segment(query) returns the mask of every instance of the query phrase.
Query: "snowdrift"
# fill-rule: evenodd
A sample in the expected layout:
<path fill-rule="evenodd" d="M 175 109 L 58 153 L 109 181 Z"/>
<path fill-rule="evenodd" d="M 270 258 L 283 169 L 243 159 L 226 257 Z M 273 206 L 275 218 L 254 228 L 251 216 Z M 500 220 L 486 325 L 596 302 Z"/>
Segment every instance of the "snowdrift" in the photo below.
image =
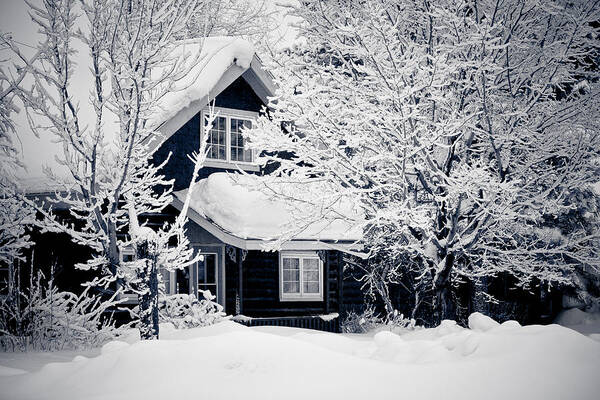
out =
<path fill-rule="evenodd" d="M 600 344 L 572 330 L 556 325 L 522 327 L 512 320 L 501 324 L 475 313 L 469 320 L 469 329 L 463 328 L 452 321 L 445 321 L 437 328 L 416 330 L 400 336 L 385 330 L 372 335 L 340 335 L 278 327 L 247 328 L 230 321 L 207 327 L 182 331 L 163 329 L 162 340 L 141 342 L 111 342 L 103 347 L 99 356 L 92 358 L 78 356 L 70 362 L 48 364 L 37 372 L 0 377 L 1 396 L 8 399 L 244 399 L 400 399 L 596 399 L 599 392 Z"/>
<path fill-rule="evenodd" d="M 576 308 L 572 308 L 561 312 L 556 318 L 554 322 L 557 324 L 567 327 L 583 334 L 588 335 L 593 339 L 600 341 L 600 312 L 586 312 Z"/>

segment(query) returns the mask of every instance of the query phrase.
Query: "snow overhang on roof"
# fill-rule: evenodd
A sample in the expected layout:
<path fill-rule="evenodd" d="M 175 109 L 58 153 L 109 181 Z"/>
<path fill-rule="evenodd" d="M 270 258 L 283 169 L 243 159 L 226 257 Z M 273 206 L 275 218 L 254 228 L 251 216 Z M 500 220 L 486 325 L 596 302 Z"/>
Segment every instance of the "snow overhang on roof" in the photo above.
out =
<path fill-rule="evenodd" d="M 314 208 L 312 205 L 299 208 L 276 198 L 269 197 L 256 188 L 264 177 L 222 173 L 215 173 L 197 183 L 192 195 L 187 215 L 191 220 L 225 243 L 246 250 L 259 250 L 270 249 L 273 242 L 282 238 L 286 238 L 278 248 L 282 250 L 339 250 L 360 256 L 362 231 L 354 222 L 361 219 L 359 213 L 355 212 L 349 202 L 341 201 L 335 203 L 336 209 L 331 212 L 326 212 L 322 215 L 309 215 Z M 187 189 L 176 193 L 172 204 L 181 211 L 187 195 Z M 338 218 L 342 214 L 349 218 Z"/>
<path fill-rule="evenodd" d="M 185 41 L 175 51 L 190 54 L 195 64 L 191 67 L 187 76 L 175 85 L 179 88 L 165 96 L 161 101 L 160 107 L 161 111 L 150 124 L 157 126 L 158 134 L 153 138 L 151 148 L 155 150 L 179 129 L 237 79 L 241 77 L 246 81 L 264 103 L 268 104 L 270 96 L 275 94 L 275 86 L 269 73 L 263 69 L 261 61 L 255 53 L 253 45 L 247 41 L 239 38 L 225 37 L 209 37 L 200 41 Z"/>

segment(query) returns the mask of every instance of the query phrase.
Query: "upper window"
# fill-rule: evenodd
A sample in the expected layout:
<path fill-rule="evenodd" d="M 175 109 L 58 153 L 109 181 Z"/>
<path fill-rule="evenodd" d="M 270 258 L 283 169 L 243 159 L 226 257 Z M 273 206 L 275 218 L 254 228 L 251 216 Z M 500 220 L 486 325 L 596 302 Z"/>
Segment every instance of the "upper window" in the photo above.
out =
<path fill-rule="evenodd" d="M 294 253 L 281 252 L 279 261 L 280 269 L 280 299 L 283 301 L 319 301 L 323 299 L 323 269 L 322 262 L 316 253 L 312 252 Z"/>
<path fill-rule="evenodd" d="M 253 150 L 245 148 L 245 140 L 242 134 L 243 128 L 251 128 L 254 113 L 234 110 L 220 109 L 215 109 L 217 116 L 213 121 L 212 126 L 208 132 L 207 144 L 208 148 L 207 159 L 219 162 L 223 162 L 235 164 L 242 163 L 250 164 L 254 162 L 254 157 Z M 206 122 L 207 111 L 202 111 L 202 130 Z"/>
<path fill-rule="evenodd" d="M 159 272 L 161 275 L 165 290 L 165 294 L 167 295 L 175 293 L 175 272 L 162 268 L 160 268 Z M 136 255 L 134 249 L 130 247 L 126 247 L 121 249 L 120 254 L 120 262 L 125 263 L 132 262 L 136 260 Z M 121 297 L 122 299 L 126 299 L 126 302 L 134 301 L 138 300 L 137 294 L 131 291 L 123 291 Z"/>

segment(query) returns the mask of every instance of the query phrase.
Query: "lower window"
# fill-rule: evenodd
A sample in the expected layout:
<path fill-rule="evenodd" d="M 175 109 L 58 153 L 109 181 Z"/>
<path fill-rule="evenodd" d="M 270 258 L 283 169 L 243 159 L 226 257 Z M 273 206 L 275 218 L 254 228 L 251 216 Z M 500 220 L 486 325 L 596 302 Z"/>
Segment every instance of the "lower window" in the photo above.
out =
<path fill-rule="evenodd" d="M 302 253 L 281 252 L 279 262 L 280 300 L 285 301 L 321 301 L 323 298 L 323 269 L 322 262 L 315 252 L 300 252 Z"/>

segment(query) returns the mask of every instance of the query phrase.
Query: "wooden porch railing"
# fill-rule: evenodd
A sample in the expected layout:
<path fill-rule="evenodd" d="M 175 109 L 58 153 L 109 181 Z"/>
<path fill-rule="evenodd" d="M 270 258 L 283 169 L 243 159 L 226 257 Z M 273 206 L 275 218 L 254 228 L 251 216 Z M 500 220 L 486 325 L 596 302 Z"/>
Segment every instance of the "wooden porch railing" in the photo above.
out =
<path fill-rule="evenodd" d="M 259 318 L 240 316 L 234 316 L 232 320 L 249 327 L 258 326 L 275 326 L 292 327 L 317 330 L 328 332 L 338 333 L 340 332 L 339 317 L 325 316 L 297 316 L 275 317 L 259 317 Z"/>

